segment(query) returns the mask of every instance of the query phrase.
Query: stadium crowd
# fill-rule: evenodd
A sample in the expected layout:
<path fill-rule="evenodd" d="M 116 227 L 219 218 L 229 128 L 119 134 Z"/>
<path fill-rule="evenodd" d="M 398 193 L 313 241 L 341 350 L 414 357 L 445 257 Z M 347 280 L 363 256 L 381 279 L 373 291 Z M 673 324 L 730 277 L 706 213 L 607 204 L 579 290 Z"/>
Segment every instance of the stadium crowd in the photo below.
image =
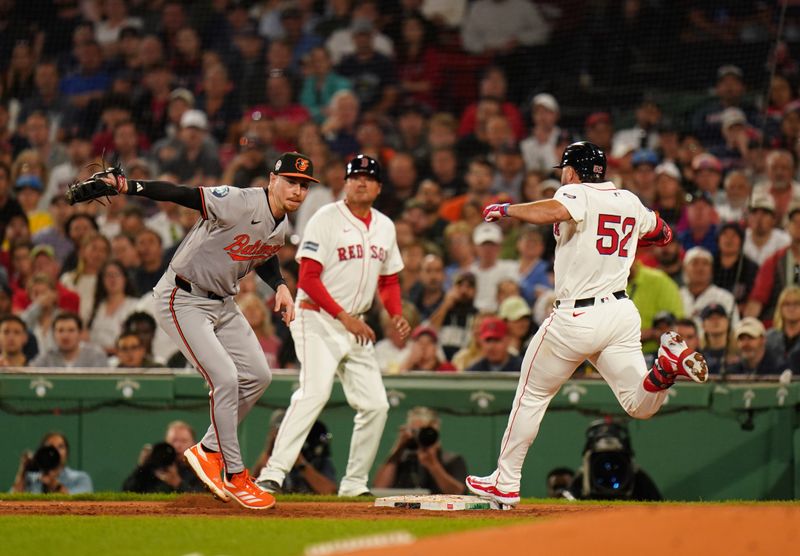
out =
<path fill-rule="evenodd" d="M 118 164 L 134 179 L 163 179 L 193 186 L 265 187 L 269 169 L 281 151 L 297 150 L 311 156 L 320 179 L 295 217 L 291 242 L 279 253 L 284 275 L 293 291 L 298 267 L 293 257 L 306 222 L 318 207 L 342 197 L 345 161 L 357 152 L 374 156 L 384 167 L 384 184 L 377 208 L 394 219 L 405 268 L 401 275 L 405 317 L 415 328 L 409 339 L 400 338 L 378 306 L 370 318 L 383 337 L 375 346 L 384 372 L 517 371 L 528 340 L 553 307 L 553 232 L 506 219 L 497 224 L 481 222 L 482 206 L 503 200 L 522 202 L 551 197 L 560 184 L 553 168 L 568 143 L 582 138 L 602 146 L 609 159 L 608 180 L 634 192 L 672 226 L 677 240 L 665 247 L 639 250 L 627 291 L 641 312 L 643 348 L 652 355 L 661 332 L 674 328 L 705 354 L 715 374 L 769 375 L 800 368 L 800 219 L 798 66 L 785 42 L 771 53 L 777 72 L 768 80 L 761 65 L 711 58 L 691 75 L 713 89 L 690 106 L 667 110 L 663 99 L 676 91 L 646 92 L 647 74 L 635 74 L 671 48 L 723 51 L 769 38 L 774 31 L 772 3 L 717 2 L 713 7 L 678 1 L 663 26 L 653 25 L 667 8 L 640 2 L 621 2 L 596 16 L 613 26 L 605 58 L 572 35 L 601 37 L 586 12 L 578 24 L 569 14 L 583 3 L 521 0 L 367 0 L 295 1 L 55 0 L 40 3 L 0 2 L 0 366 L 87 367 L 185 366 L 185 360 L 154 322 L 150 292 L 199 214 L 180 206 L 115 196 L 105 204 L 67 205 L 64 189 L 105 165 Z M 271 290 L 251 274 L 236 298 L 274 369 L 297 366 L 289 330 L 270 311 Z M 630 81 L 637 100 L 585 106 L 575 100 L 574 89 L 590 92 L 608 84 L 610 77 Z M 580 70 L 565 84 L 558 60 L 574 62 Z M 769 81 L 764 99 L 747 90 Z M 797 16 L 790 13 L 789 27 L 797 30 Z"/>

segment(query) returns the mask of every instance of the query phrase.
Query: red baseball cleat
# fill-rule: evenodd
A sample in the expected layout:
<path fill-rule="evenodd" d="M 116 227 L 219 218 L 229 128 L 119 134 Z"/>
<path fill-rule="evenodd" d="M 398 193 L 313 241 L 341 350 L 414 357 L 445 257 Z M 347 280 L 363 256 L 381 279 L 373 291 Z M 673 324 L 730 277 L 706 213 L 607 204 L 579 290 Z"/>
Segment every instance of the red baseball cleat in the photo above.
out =
<path fill-rule="evenodd" d="M 671 331 L 663 334 L 660 340 L 661 345 L 658 351 L 658 362 L 665 373 L 676 376 L 685 376 L 698 383 L 705 383 L 708 378 L 708 367 L 703 355 L 698 352 L 690 350 L 680 335 Z"/>
<path fill-rule="evenodd" d="M 258 486 L 253 478 L 249 476 L 247 469 L 232 476 L 229 481 L 226 477 L 223 482 L 223 486 L 226 493 L 244 507 L 249 509 L 260 510 L 264 510 L 274 507 L 276 502 L 273 496 Z"/>
<path fill-rule="evenodd" d="M 225 502 L 229 502 L 229 496 L 224 492 L 221 476 L 224 465 L 221 453 L 208 453 L 203 450 L 200 443 L 199 443 L 185 450 L 184 455 L 188 463 L 198 477 L 216 497 Z"/>
<path fill-rule="evenodd" d="M 468 489 L 474 494 L 482 498 L 487 498 L 502 504 L 513 506 L 519 504 L 520 500 L 519 492 L 502 492 L 494 486 L 494 480 L 489 477 L 479 477 L 471 475 L 467 477 L 465 482 Z"/>

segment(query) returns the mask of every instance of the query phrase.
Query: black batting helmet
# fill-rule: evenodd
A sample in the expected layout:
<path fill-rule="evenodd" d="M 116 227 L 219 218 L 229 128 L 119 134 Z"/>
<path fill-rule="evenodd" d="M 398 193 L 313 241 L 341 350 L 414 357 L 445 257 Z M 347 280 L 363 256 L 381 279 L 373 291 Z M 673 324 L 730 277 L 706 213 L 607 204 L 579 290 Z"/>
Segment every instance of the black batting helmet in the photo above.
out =
<path fill-rule="evenodd" d="M 353 175 L 361 173 L 367 174 L 375 177 L 378 182 L 382 182 L 382 172 L 381 167 L 377 160 L 365 155 L 361 154 L 349 161 L 346 167 L 346 172 L 345 179 Z"/>
<path fill-rule="evenodd" d="M 594 144 L 586 141 L 581 141 L 570 144 L 563 152 L 561 163 L 554 168 L 563 168 L 567 166 L 573 168 L 581 179 L 585 182 L 595 183 L 603 181 L 607 167 L 607 162 L 605 154 L 601 148 Z"/>

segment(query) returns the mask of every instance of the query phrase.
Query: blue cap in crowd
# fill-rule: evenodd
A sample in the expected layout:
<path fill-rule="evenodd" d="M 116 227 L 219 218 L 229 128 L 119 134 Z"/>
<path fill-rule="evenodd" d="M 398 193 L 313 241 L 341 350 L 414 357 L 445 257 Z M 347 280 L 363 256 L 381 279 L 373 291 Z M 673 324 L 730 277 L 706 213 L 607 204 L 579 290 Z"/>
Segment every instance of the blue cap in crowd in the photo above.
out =
<path fill-rule="evenodd" d="M 648 149 L 640 149 L 635 151 L 633 155 L 631 160 L 632 166 L 636 167 L 643 164 L 648 164 L 654 167 L 659 164 L 659 158 L 656 152 L 652 150 Z"/>
<path fill-rule="evenodd" d="M 18 177 L 15 183 L 15 189 L 31 188 L 41 192 L 43 189 L 43 185 L 41 180 L 38 176 L 30 174 L 23 174 Z"/>

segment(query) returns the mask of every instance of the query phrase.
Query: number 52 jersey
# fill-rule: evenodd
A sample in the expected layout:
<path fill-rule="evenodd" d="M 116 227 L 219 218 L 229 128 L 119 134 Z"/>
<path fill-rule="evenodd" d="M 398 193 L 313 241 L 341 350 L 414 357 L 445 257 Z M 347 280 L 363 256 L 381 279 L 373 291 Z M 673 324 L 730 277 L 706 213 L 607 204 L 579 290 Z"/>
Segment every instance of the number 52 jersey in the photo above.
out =
<path fill-rule="evenodd" d="M 626 288 L 630 269 L 635 257 L 638 240 L 656 227 L 657 219 L 656 213 L 645 207 L 636 195 L 627 190 L 617 189 L 612 182 L 563 185 L 557 191 L 554 198 L 566 207 L 573 219 L 554 224 L 556 243 L 554 270 L 556 295 L 558 299 L 579 299 L 612 293 Z"/>

